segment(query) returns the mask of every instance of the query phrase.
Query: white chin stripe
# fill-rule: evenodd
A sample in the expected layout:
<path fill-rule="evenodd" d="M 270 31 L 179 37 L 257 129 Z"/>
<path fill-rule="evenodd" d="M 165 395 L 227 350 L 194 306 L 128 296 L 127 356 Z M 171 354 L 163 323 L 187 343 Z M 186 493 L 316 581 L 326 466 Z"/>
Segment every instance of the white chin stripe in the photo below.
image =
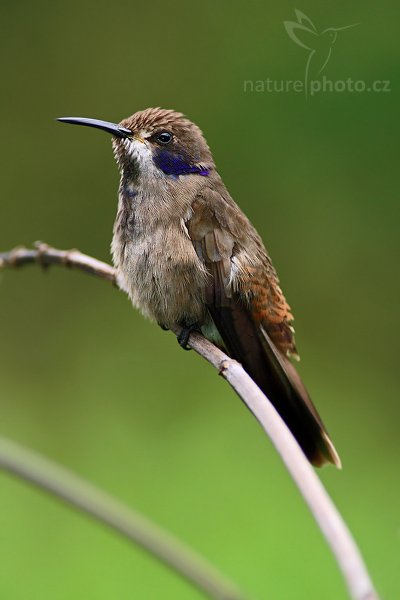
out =
<path fill-rule="evenodd" d="M 138 140 L 125 138 L 123 141 L 123 143 L 129 156 L 130 156 L 139 163 L 140 166 L 147 166 L 152 163 L 152 154 L 151 150 L 146 143 Z"/>
<path fill-rule="evenodd" d="M 156 166 L 153 160 L 153 155 L 151 147 L 149 143 L 145 141 L 143 142 L 136 139 L 131 139 L 127 138 L 122 140 L 124 147 L 129 158 L 138 168 L 139 172 L 142 177 L 153 179 L 154 178 L 159 178 L 163 174 Z"/>

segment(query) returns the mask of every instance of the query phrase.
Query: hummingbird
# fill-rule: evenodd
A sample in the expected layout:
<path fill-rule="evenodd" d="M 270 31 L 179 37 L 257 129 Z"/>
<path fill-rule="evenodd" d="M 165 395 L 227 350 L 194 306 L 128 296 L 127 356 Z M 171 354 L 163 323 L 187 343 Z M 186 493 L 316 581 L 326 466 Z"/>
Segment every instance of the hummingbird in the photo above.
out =
<path fill-rule="evenodd" d="M 296 44 L 309 51 L 305 72 L 305 90 L 307 95 L 309 79 L 318 77 L 324 70 L 331 56 L 333 45 L 337 42 L 338 32 L 357 26 L 359 23 L 337 28 L 330 27 L 319 32 L 309 17 L 299 10 L 295 8 L 295 14 L 298 21 L 284 21 L 284 26 L 289 36 Z"/>
<path fill-rule="evenodd" d="M 113 261 L 122 288 L 129 296 L 134 306 L 165 330 L 177 325 L 183 328 L 178 340 L 183 347 L 187 345 L 191 331 L 197 330 L 240 363 L 274 405 L 312 464 L 319 466 L 329 462 L 340 468 L 340 459 L 317 412 L 291 360 L 298 357 L 295 344 L 291 310 L 279 285 L 278 277 L 260 236 L 228 192 L 216 168 L 210 149 L 199 127 L 179 112 L 157 108 L 147 108 L 117 123 L 82 117 L 61 117 L 59 121 L 98 128 L 111 134 L 114 155 L 120 171 L 118 206 L 111 247 Z"/>

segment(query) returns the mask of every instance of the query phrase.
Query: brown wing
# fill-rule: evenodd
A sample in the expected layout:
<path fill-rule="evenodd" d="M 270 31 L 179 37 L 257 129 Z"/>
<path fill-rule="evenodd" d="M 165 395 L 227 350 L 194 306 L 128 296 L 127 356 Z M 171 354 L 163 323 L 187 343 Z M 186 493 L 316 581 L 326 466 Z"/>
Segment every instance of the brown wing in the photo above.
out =
<path fill-rule="evenodd" d="M 240 362 L 272 402 L 294 435 L 311 462 L 318 466 L 330 461 L 340 467 L 340 461 L 317 412 L 293 365 L 286 356 L 296 354 L 293 333 L 290 323 L 292 315 L 280 288 L 277 276 L 260 238 L 250 223 L 230 197 L 207 188 L 196 199 L 192 207 L 193 213 L 187 224 L 189 234 L 199 257 L 206 265 L 211 275 L 206 292 L 206 302 L 209 312 L 229 354 Z"/>

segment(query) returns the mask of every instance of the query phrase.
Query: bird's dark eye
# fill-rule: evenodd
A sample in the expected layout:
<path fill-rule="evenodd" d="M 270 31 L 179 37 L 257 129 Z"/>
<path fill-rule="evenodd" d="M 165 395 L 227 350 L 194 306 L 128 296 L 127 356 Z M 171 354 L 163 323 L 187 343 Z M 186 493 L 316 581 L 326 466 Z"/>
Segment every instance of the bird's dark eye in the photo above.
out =
<path fill-rule="evenodd" d="M 163 145 L 167 145 L 168 144 L 172 141 L 173 137 L 172 133 L 171 133 L 167 131 L 163 131 L 156 135 L 155 141 Z"/>

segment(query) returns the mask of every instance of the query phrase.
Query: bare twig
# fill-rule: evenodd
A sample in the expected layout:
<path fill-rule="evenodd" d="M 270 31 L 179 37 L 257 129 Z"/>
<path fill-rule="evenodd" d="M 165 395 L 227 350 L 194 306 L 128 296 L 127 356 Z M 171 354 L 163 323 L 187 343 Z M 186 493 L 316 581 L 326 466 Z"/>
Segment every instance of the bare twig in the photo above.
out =
<path fill-rule="evenodd" d="M 82 253 L 75 249 L 67 250 L 58 250 L 42 242 L 35 242 L 35 249 L 28 249 L 24 247 L 17 247 L 9 252 L 0 253 L 0 269 L 7 267 L 16 268 L 25 265 L 35 263 L 45 268 L 55 264 L 77 269 L 107 280 L 118 285 L 114 268 L 110 265 Z"/>
<path fill-rule="evenodd" d="M 0 468 L 5 470 L 26 480 L 90 515 L 139 545 L 205 593 L 206 596 L 215 600 L 245 600 L 244 595 L 209 563 L 192 550 L 137 512 L 118 501 L 93 485 L 46 458 L 11 441 L 0 437 Z"/>
<path fill-rule="evenodd" d="M 198 333 L 193 332 L 190 337 L 189 345 L 218 370 L 250 409 L 272 441 L 317 522 L 331 549 L 341 570 L 348 588 L 350 596 L 353 600 L 379 600 L 359 550 L 342 518 L 313 469 L 308 462 L 293 436 L 273 406 L 237 361 L 231 359 Z M 109 265 L 75 251 L 62 252 L 40 244 L 37 250 L 15 249 L 8 253 L 0 254 L 0 268 L 18 266 L 31 262 L 38 262 L 42 264 L 68 264 L 117 283 L 114 270 Z M 177 326 L 173 332 L 178 335 L 180 330 Z"/>

